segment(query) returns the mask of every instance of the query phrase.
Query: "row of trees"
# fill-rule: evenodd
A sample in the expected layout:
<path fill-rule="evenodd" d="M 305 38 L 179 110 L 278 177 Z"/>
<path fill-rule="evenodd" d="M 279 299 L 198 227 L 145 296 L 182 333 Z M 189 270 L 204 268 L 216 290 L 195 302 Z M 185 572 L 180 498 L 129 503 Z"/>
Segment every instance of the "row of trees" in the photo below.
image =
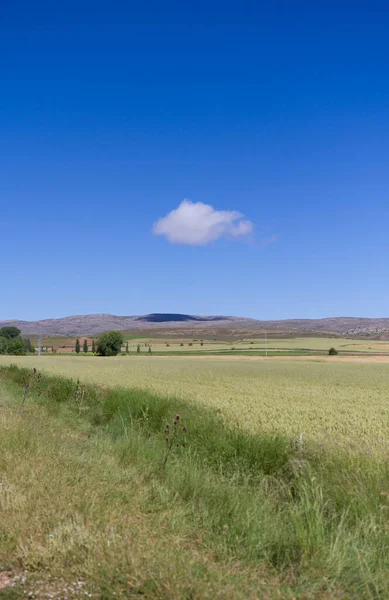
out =
<path fill-rule="evenodd" d="M 23 355 L 29 353 L 33 353 L 35 350 L 32 344 L 30 339 L 21 337 L 21 331 L 17 327 L 11 326 L 7 326 L 0 329 L 0 354 Z"/>
<path fill-rule="evenodd" d="M 78 355 L 79 354 L 81 350 L 81 346 L 79 338 L 76 339 L 75 347 L 75 351 Z M 83 351 L 86 355 L 87 354 L 89 350 L 88 343 L 87 339 L 84 339 L 83 346 Z M 92 352 L 95 353 L 95 340 L 93 340 L 92 343 Z"/>
<path fill-rule="evenodd" d="M 93 339 L 91 349 L 93 353 L 102 356 L 116 356 L 120 351 L 124 341 L 122 334 L 118 331 L 110 331 L 100 335 L 96 343 Z M 75 350 L 78 355 L 81 351 L 81 343 L 78 337 L 75 344 Z M 83 352 L 87 355 L 89 348 L 87 339 L 84 339 L 83 344 Z"/>

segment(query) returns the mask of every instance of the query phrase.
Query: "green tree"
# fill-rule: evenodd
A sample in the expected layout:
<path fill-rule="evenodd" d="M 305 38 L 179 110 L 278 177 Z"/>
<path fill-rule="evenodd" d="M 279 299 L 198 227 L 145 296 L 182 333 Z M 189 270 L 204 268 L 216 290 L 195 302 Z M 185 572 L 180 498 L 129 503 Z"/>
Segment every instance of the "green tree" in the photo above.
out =
<path fill-rule="evenodd" d="M 333 347 L 331 347 L 328 352 L 328 355 L 333 356 L 338 355 L 338 351 Z"/>
<path fill-rule="evenodd" d="M 94 338 L 92 341 L 92 353 L 95 353 L 96 351 L 96 344 Z"/>
<path fill-rule="evenodd" d="M 84 339 L 83 346 L 83 351 L 86 355 L 88 352 L 88 346 L 87 339 Z"/>
<path fill-rule="evenodd" d="M 8 343 L 8 339 L 2 336 L 0 336 L 0 354 L 6 354 L 7 350 Z"/>
<path fill-rule="evenodd" d="M 7 353 L 13 355 L 25 355 L 26 351 L 25 346 L 23 341 L 20 337 L 16 337 L 9 340 L 7 346 Z"/>
<path fill-rule="evenodd" d="M 8 339 L 12 339 L 20 336 L 21 332 L 17 327 L 11 326 L 7 326 L 0 328 L 0 336 L 4 337 Z"/>
<path fill-rule="evenodd" d="M 28 338 L 23 338 L 24 348 L 25 346 L 25 351 L 28 353 L 34 353 L 35 351 L 35 349 L 30 339 Z"/>
<path fill-rule="evenodd" d="M 80 353 L 80 341 L 77 337 L 75 345 L 75 351 L 77 354 Z"/>
<path fill-rule="evenodd" d="M 98 355 L 103 356 L 116 356 L 120 352 L 123 342 L 123 338 L 122 334 L 118 331 L 111 331 L 100 335 L 97 341 L 97 347 L 96 351 Z"/>
<path fill-rule="evenodd" d="M 126 342 L 126 353 L 129 354 L 129 344 L 130 343 Z"/>
<path fill-rule="evenodd" d="M 137 345 L 137 353 L 140 353 L 141 349 L 141 347 L 139 343 Z"/>
<path fill-rule="evenodd" d="M 151 354 L 152 354 L 152 350 L 150 344 L 148 348 L 148 353 Z"/>

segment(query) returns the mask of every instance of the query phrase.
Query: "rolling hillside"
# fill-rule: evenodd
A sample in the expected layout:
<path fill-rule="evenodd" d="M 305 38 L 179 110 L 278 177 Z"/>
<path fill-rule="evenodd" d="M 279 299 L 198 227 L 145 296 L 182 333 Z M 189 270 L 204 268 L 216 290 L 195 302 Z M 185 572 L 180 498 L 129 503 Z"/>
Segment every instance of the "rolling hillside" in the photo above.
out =
<path fill-rule="evenodd" d="M 26 335 L 61 336 L 95 335 L 108 330 L 130 331 L 134 330 L 171 329 L 222 330 L 227 329 L 245 331 L 267 331 L 276 333 L 285 332 L 300 334 L 304 333 L 329 334 L 358 337 L 389 337 L 389 318 L 372 319 L 368 318 L 341 317 L 318 319 L 300 319 L 265 321 L 241 317 L 227 316 L 209 316 L 189 315 L 173 313 L 155 313 L 147 315 L 131 316 L 119 316 L 108 314 L 99 314 L 72 316 L 63 318 L 28 321 L 16 320 L 0 321 L 0 326 L 15 325 Z"/>

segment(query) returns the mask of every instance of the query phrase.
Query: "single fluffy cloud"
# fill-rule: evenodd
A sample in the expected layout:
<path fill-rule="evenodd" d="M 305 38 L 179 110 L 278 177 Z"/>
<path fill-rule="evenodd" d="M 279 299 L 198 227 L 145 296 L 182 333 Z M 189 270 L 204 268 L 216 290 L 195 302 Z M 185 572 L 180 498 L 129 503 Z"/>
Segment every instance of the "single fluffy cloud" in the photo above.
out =
<path fill-rule="evenodd" d="M 205 245 L 225 235 L 231 236 L 235 238 L 249 234 L 253 231 L 253 226 L 251 222 L 243 219 L 243 215 L 236 211 L 220 211 L 216 210 L 211 206 L 200 202 L 194 203 L 186 198 L 177 208 L 158 220 L 154 225 L 153 230 L 153 234 L 165 236 L 170 243 L 193 245 Z"/>

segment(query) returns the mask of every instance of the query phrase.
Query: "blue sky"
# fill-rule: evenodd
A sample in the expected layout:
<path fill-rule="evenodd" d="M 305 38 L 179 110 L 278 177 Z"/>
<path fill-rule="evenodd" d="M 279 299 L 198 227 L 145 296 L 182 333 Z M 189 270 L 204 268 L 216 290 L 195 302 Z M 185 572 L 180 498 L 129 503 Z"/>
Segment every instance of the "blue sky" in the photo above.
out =
<path fill-rule="evenodd" d="M 0 296 L 0 319 L 32 319 L 105 312 L 128 315 L 155 312 L 240 315 L 266 319 L 337 316 L 388 316 L 389 194 L 389 9 L 386 2 L 341 3 L 285 2 L 104 2 L 15 2 L 3 5 L 0 26 L 1 85 L 0 104 L 0 227 L 2 288 Z"/>

